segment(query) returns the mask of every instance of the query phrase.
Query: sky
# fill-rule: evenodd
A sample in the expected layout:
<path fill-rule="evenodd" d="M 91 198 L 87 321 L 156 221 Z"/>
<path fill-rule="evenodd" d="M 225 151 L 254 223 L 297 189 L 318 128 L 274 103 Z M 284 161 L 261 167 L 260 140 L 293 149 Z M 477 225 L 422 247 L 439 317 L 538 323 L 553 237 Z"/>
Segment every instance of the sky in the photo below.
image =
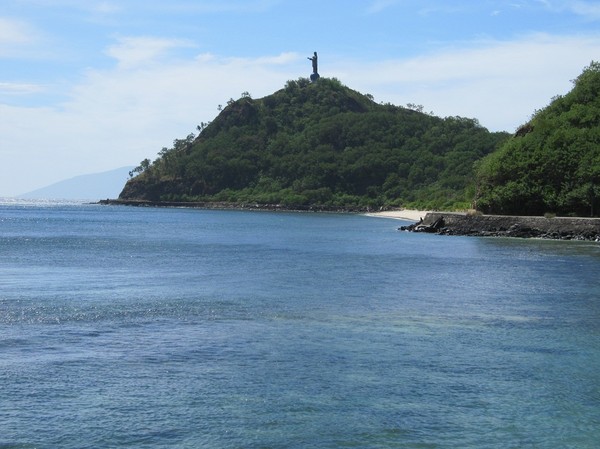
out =
<path fill-rule="evenodd" d="M 375 97 L 375 101 L 403 106 L 412 103 L 440 117 L 455 116 L 474 118 L 489 130 L 513 132 L 554 97 L 569 92 L 575 79 L 591 61 L 600 60 L 600 0 L 160 0 L 2 0 L 0 7 L 0 197 L 15 196 L 71 177 L 137 165 L 145 158 L 155 159 L 159 150 L 195 131 L 198 124 L 213 120 L 229 99 L 237 99 L 245 92 L 258 99 L 283 88 L 287 81 L 311 76 L 311 62 L 306 59 L 318 51 L 320 76 L 336 78 L 350 88 Z"/>

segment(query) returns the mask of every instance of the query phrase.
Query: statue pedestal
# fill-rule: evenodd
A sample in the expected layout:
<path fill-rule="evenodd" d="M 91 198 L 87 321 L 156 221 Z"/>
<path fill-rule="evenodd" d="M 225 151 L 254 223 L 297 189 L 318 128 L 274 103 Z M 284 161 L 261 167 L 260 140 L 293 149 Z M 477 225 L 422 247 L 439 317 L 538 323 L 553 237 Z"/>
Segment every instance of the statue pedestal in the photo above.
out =
<path fill-rule="evenodd" d="M 317 73 L 312 73 L 310 76 L 310 80 L 313 82 L 317 81 L 320 77 L 321 76 Z"/>

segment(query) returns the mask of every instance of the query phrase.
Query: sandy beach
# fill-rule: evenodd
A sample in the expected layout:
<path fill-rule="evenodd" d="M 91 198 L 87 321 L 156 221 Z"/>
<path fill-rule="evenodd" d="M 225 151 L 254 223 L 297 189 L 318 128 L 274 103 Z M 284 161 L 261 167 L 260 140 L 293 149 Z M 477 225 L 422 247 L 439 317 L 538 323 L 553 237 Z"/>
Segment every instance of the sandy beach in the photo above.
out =
<path fill-rule="evenodd" d="M 391 218 L 395 219 L 413 221 L 418 222 L 421 218 L 425 218 L 425 215 L 432 211 L 420 210 L 411 210 L 407 209 L 403 210 L 388 211 L 371 213 L 365 214 L 373 217 L 387 218 Z"/>

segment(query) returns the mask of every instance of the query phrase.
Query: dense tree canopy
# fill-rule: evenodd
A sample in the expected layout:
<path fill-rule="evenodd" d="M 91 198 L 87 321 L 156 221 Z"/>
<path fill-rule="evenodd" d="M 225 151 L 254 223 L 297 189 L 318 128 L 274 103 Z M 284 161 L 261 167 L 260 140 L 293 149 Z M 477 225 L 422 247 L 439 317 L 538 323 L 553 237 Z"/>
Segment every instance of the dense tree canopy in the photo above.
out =
<path fill-rule="evenodd" d="M 550 213 L 585 216 L 598 215 L 600 198 L 600 63 L 592 62 L 575 81 L 571 91 L 567 95 L 555 97 L 547 107 L 535 113 L 531 120 L 517 131 L 516 135 L 505 143 L 500 149 L 479 162 L 477 171 L 478 185 L 477 206 L 485 212 L 498 214 L 539 215 Z"/>
<path fill-rule="evenodd" d="M 287 83 L 285 88 L 261 99 L 253 99 L 246 92 L 236 101 L 231 100 L 213 122 L 198 126 L 200 134 L 175 141 L 172 149 L 163 148 L 156 160 L 133 171 L 138 175 L 128 181 L 120 198 L 159 201 L 220 201 L 269 204 L 371 207 L 402 206 L 437 208 L 469 207 L 474 195 L 474 162 L 493 151 L 509 136 L 505 133 L 490 133 L 475 120 L 458 117 L 438 118 L 410 108 L 375 103 L 370 95 L 363 95 L 344 86 L 338 80 L 323 78 L 314 83 L 302 78 Z"/>

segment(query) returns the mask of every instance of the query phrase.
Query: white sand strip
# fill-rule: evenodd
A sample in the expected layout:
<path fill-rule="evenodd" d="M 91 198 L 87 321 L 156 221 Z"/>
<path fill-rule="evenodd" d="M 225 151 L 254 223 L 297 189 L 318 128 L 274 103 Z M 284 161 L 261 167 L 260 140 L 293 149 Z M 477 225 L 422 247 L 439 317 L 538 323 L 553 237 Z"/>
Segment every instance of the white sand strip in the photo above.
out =
<path fill-rule="evenodd" d="M 391 218 L 395 219 L 413 221 L 418 222 L 421 218 L 425 218 L 426 214 L 432 211 L 418 210 L 412 210 L 404 209 L 406 210 L 387 211 L 371 213 L 365 214 L 373 217 L 387 218 Z"/>

